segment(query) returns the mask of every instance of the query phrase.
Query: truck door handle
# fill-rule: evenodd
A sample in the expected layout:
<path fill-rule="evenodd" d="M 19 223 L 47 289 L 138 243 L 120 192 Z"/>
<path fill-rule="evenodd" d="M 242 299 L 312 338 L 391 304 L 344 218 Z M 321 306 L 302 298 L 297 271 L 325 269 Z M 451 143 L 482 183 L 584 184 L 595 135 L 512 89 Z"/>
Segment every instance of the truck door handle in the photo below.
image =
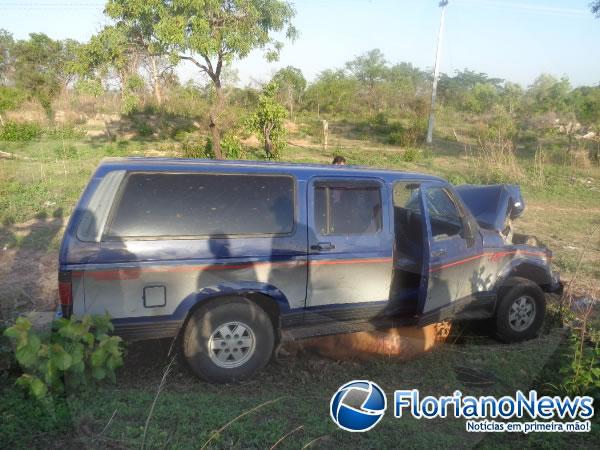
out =
<path fill-rule="evenodd" d="M 327 250 L 331 250 L 335 249 L 335 245 L 333 243 L 329 242 L 319 242 L 311 246 L 311 250 L 323 251 Z"/>
<path fill-rule="evenodd" d="M 447 250 L 443 249 L 438 250 L 434 251 L 431 254 L 432 257 L 442 257 L 447 255 Z"/>

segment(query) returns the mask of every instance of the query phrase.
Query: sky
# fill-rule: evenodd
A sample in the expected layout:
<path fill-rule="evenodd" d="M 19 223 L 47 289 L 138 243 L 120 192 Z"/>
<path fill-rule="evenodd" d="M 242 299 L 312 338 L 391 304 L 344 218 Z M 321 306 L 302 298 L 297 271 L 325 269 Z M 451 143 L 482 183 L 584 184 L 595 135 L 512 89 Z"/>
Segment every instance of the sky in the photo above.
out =
<path fill-rule="evenodd" d="M 594 18 L 589 9 L 589 0 L 451 0 L 447 7 L 440 70 L 449 74 L 467 68 L 528 86 L 540 73 L 549 73 L 558 77 L 567 76 L 573 85 L 597 85 L 600 81 L 600 56 L 597 49 L 600 42 L 600 19 Z M 437 0 L 294 0 L 296 15 L 293 23 L 300 31 L 300 37 L 293 43 L 286 42 L 278 62 L 267 63 L 261 51 L 255 51 L 245 59 L 234 63 L 241 86 L 267 81 L 279 68 L 290 65 L 300 68 L 308 80 L 313 80 L 323 69 L 343 67 L 345 62 L 371 49 L 379 48 L 390 63 L 408 62 L 422 69 L 432 70 L 440 21 L 440 10 Z M 55 39 L 71 38 L 85 41 L 109 22 L 102 12 L 104 4 L 103 0 L 0 0 L 0 27 L 9 31 L 17 38 L 25 38 L 31 32 L 43 32 Z M 182 79 L 200 79 L 197 70 L 192 65 L 184 65 L 177 71 Z"/>

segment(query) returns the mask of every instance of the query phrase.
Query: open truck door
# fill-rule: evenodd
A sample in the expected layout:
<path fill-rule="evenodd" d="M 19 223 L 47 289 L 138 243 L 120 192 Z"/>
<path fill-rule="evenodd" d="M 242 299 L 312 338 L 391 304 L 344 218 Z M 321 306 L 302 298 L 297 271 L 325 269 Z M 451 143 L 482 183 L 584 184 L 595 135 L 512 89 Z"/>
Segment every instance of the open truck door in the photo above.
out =
<path fill-rule="evenodd" d="M 449 318 L 466 307 L 475 299 L 475 294 L 481 290 L 482 258 L 482 239 L 476 228 L 470 220 L 459 200 L 448 186 L 437 183 L 421 183 L 419 191 L 421 209 L 424 213 L 426 233 L 422 282 L 417 311 L 420 324 L 424 325 Z"/>

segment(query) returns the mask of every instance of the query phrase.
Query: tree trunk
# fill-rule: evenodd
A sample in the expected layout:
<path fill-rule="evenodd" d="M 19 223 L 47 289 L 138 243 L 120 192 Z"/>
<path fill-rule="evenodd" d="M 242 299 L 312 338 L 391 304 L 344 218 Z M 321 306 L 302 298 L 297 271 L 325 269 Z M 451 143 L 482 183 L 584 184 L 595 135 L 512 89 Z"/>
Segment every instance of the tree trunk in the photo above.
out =
<path fill-rule="evenodd" d="M 264 147 L 267 158 L 271 158 L 273 154 L 273 145 L 270 134 L 272 130 L 272 126 L 266 123 L 263 127 Z"/>
<path fill-rule="evenodd" d="M 152 80 L 155 100 L 160 107 L 162 102 L 162 98 L 158 73 L 156 62 L 156 57 L 151 57 Z"/>
<path fill-rule="evenodd" d="M 265 151 L 267 158 L 271 158 L 273 149 L 273 145 L 269 134 L 265 132 L 264 138 L 265 142 Z"/>
<path fill-rule="evenodd" d="M 209 114 L 209 127 L 211 132 L 212 144 L 216 160 L 217 159 L 223 159 L 220 141 L 221 134 L 219 124 L 219 117 L 222 111 L 224 103 L 224 99 L 221 85 L 219 80 L 214 80 L 216 95 L 216 100 Z"/>

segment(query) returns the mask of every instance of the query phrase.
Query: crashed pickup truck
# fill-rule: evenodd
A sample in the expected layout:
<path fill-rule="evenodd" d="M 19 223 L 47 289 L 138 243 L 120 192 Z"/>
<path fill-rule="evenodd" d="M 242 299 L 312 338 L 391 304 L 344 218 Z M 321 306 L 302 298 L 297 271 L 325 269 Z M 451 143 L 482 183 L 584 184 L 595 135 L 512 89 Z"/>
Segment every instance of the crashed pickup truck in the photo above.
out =
<path fill-rule="evenodd" d="M 59 261 L 60 315 L 110 314 L 118 334 L 132 339 L 177 338 L 191 369 L 208 380 L 223 381 L 247 377 L 266 364 L 280 341 L 402 325 L 424 325 L 447 319 L 490 319 L 495 336 L 504 341 L 518 341 L 536 336 L 544 317 L 546 293 L 560 290 L 559 276 L 551 270 L 551 252 L 512 232 L 512 223 L 525 209 L 518 186 L 455 186 L 431 175 L 346 166 L 302 165 L 263 162 L 128 158 L 104 160 L 95 172 L 72 215 L 63 238 Z"/>

